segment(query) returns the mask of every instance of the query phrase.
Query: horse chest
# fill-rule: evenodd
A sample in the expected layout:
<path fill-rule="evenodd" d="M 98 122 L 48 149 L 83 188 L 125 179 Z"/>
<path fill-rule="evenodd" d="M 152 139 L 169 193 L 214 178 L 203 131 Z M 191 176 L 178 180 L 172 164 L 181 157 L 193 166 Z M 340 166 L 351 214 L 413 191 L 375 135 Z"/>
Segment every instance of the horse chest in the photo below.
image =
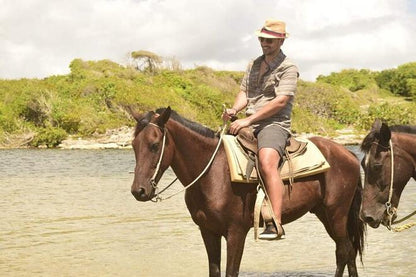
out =
<path fill-rule="evenodd" d="M 222 225 L 225 217 L 224 214 L 225 208 L 225 204 L 219 205 L 217 201 L 210 201 L 199 199 L 188 195 L 185 198 L 185 202 L 193 220 L 197 225 L 211 229 L 212 226 Z"/>

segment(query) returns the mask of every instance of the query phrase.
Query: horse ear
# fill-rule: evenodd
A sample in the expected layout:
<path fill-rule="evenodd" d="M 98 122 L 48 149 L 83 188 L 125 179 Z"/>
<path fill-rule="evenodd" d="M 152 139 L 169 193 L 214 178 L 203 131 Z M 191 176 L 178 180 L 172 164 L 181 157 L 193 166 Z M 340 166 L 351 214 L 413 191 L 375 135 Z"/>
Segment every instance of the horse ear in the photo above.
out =
<path fill-rule="evenodd" d="M 144 115 L 138 112 L 130 105 L 125 105 L 123 106 L 126 111 L 138 122 L 140 122 L 140 121 L 144 116 Z"/>
<path fill-rule="evenodd" d="M 383 123 L 382 124 L 380 128 L 380 143 L 387 147 L 389 146 L 389 142 L 391 137 L 391 132 L 387 124 Z"/>
<path fill-rule="evenodd" d="M 162 128 L 163 128 L 165 124 L 168 120 L 170 116 L 171 112 L 171 110 L 170 106 L 168 106 L 157 119 L 157 125 L 161 127 Z"/>
<path fill-rule="evenodd" d="M 382 123 L 380 119 L 375 119 L 375 121 L 373 123 L 371 131 L 374 131 L 379 132 L 380 129 L 382 125 Z"/>

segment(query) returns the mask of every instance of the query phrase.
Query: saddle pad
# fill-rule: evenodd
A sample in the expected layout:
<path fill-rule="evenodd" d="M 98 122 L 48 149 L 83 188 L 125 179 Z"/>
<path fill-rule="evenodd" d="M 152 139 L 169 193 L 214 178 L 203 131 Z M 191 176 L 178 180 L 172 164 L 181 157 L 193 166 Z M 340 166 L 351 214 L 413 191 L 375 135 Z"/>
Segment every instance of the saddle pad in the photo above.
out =
<path fill-rule="evenodd" d="M 318 148 L 310 140 L 301 138 L 295 138 L 298 140 L 307 142 L 306 150 L 304 154 L 295 157 L 291 159 L 292 165 L 291 172 L 293 176 L 290 176 L 290 171 L 287 159 L 281 168 L 280 172 L 282 180 L 287 180 L 291 177 L 295 178 L 299 178 L 314 175 L 328 170 L 330 166 Z M 252 183 L 258 183 L 258 180 L 256 170 L 252 171 L 251 175 L 247 180 L 246 171 L 248 160 L 246 155 L 234 135 L 223 135 L 223 142 L 226 153 L 230 170 L 231 178 L 231 182 Z"/>

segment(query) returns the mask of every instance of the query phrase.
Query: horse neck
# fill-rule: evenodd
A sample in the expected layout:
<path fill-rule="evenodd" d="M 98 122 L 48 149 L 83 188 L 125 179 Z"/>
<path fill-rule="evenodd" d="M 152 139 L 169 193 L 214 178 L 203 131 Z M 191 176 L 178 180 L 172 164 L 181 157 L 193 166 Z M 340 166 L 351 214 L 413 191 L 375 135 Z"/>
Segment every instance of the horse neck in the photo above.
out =
<path fill-rule="evenodd" d="M 413 157 L 414 160 L 416 160 L 416 135 L 412 135 L 403 133 L 393 133 L 392 137 L 392 141 L 395 145 L 403 150 Z"/>
<path fill-rule="evenodd" d="M 410 156 L 412 160 L 411 161 L 413 165 L 413 172 L 414 170 L 413 176 L 416 180 L 416 170 L 415 172 L 416 166 L 416 135 L 407 134 L 403 133 L 393 133 L 392 138 L 393 144 L 396 144 L 396 147 L 398 147 L 405 152 Z"/>
<path fill-rule="evenodd" d="M 171 167 L 174 172 L 183 185 L 186 185 L 194 180 L 204 169 L 207 165 L 215 149 L 216 144 L 219 140 L 212 138 L 206 137 L 197 133 L 175 121 L 170 120 L 167 127 L 175 146 L 175 150 Z"/>

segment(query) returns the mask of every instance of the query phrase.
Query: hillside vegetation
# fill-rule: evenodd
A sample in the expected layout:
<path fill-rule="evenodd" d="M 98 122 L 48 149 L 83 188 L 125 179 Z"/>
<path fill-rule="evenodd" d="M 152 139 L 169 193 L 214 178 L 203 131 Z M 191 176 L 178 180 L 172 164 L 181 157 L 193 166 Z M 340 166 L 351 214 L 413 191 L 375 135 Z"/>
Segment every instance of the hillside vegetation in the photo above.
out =
<path fill-rule="evenodd" d="M 221 115 L 224 104 L 230 106 L 233 102 L 244 72 L 216 71 L 203 66 L 188 70 L 182 70 L 178 67 L 168 69 L 153 63 L 149 60 L 147 65 L 123 66 L 108 60 L 94 61 L 85 61 L 76 58 L 70 65 L 70 74 L 66 75 L 53 76 L 43 79 L 0 80 L 0 147 L 13 147 L 46 145 L 50 147 L 56 146 L 69 135 L 83 137 L 87 137 L 123 126 L 132 126 L 136 124 L 128 112 L 131 107 L 140 113 L 160 107 L 170 106 L 184 117 L 203 124 L 215 130 L 222 125 Z M 416 96 L 416 63 L 409 63 L 394 69 L 378 72 L 351 69 L 318 77 L 316 82 L 307 82 L 300 80 L 293 113 L 293 131 L 297 133 L 312 133 L 330 135 L 336 131 L 347 127 L 359 132 L 366 132 L 375 118 L 381 118 L 390 124 L 415 124 L 416 120 L 415 104 Z"/>

